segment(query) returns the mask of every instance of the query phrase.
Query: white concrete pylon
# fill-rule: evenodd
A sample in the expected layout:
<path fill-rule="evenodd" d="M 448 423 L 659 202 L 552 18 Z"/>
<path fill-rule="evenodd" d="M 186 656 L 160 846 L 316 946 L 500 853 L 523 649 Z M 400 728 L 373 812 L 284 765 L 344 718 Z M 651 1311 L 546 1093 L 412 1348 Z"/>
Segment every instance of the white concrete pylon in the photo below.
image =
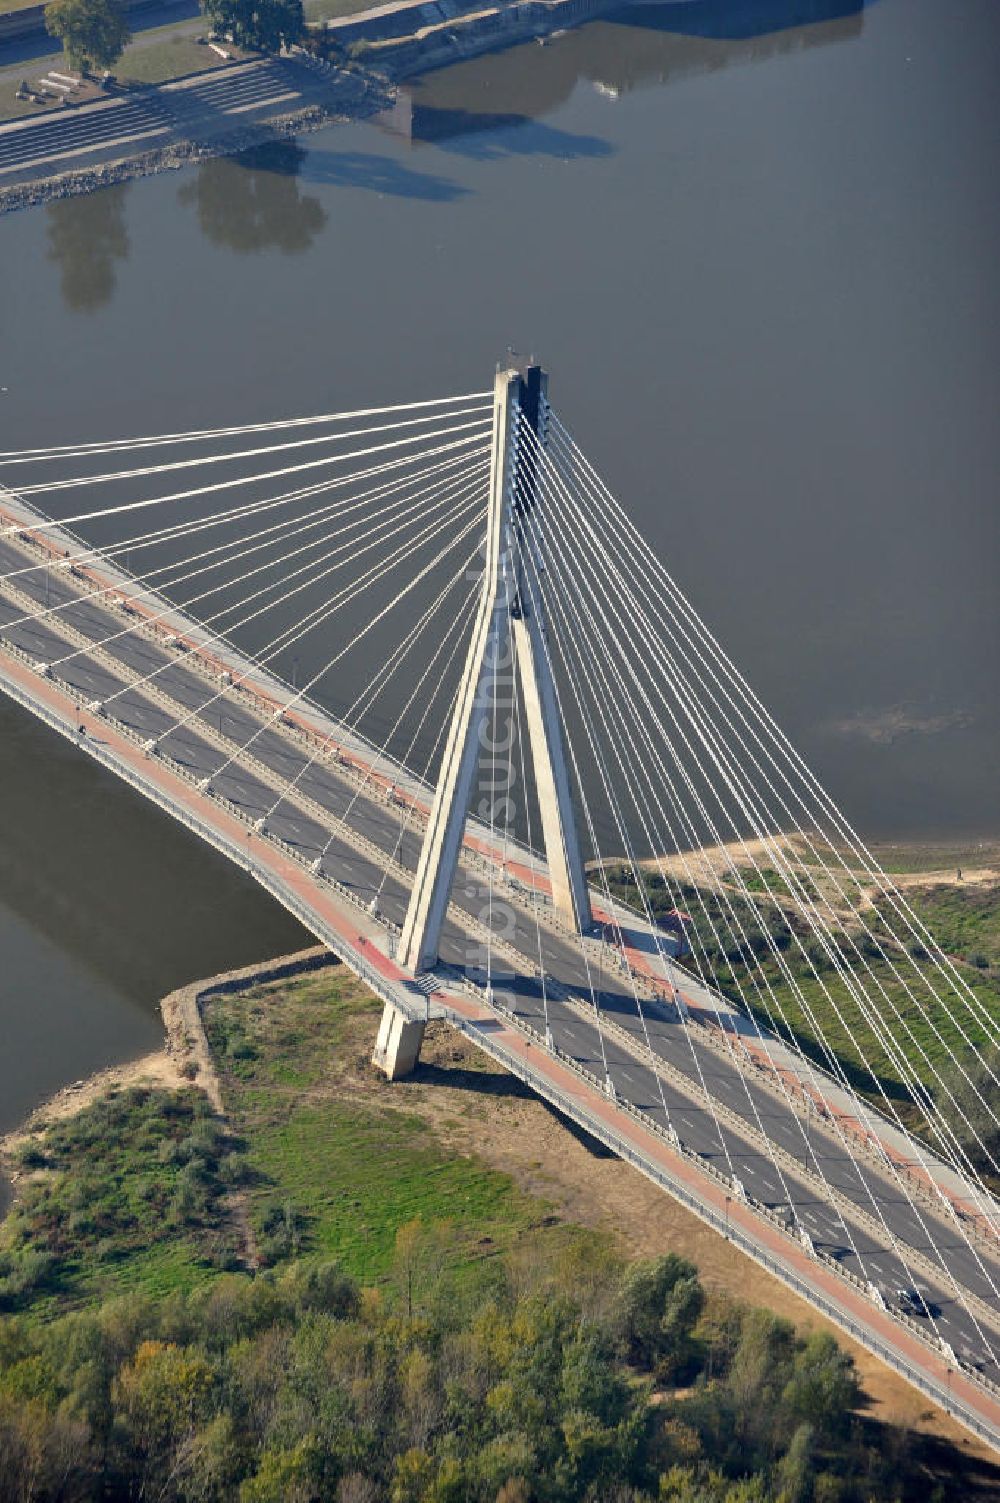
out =
<path fill-rule="evenodd" d="M 436 964 L 441 928 L 447 907 L 462 840 L 478 754 L 491 705 L 492 683 L 505 644 L 512 587 L 509 520 L 513 493 L 518 405 L 521 378 L 515 370 L 498 371 L 495 384 L 490 496 L 482 593 L 445 750 L 398 951 L 399 962 L 414 972 Z"/>
<path fill-rule="evenodd" d="M 588 930 L 593 920 L 571 796 L 571 786 L 562 733 L 558 700 L 546 636 L 542 567 L 535 568 L 531 579 L 526 578 L 524 564 L 527 545 L 523 540 L 517 568 L 517 606 L 513 622 L 517 666 L 520 677 L 553 904 L 567 926 L 578 931 Z M 538 371 L 536 431 L 540 446 L 544 449 L 547 377 Z M 538 504 L 533 456 L 519 494 L 519 507 L 528 508 Z"/>
<path fill-rule="evenodd" d="M 591 925 L 590 903 L 571 799 L 571 787 L 547 642 L 541 594 L 543 571 L 535 570 L 529 580 L 515 556 L 516 539 L 523 559 L 526 545 L 519 533 L 518 510 L 536 504 L 534 457 L 518 475 L 518 421 L 525 392 L 533 399 L 528 417 L 544 442 L 545 375 L 534 366 L 526 379 L 514 369 L 498 373 L 495 386 L 490 498 L 482 593 L 398 951 L 399 962 L 414 972 L 434 966 L 462 841 L 477 761 L 492 705 L 497 668 L 504 658 L 511 619 L 554 907 L 568 927 L 579 930 Z"/>

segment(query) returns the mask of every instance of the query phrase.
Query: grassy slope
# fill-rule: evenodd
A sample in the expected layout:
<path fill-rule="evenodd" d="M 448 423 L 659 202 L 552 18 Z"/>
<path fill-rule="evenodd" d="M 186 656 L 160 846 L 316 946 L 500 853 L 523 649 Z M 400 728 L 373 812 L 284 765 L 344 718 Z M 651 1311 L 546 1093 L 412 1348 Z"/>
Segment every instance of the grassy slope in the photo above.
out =
<path fill-rule="evenodd" d="M 0 1228 L 0 1310 L 21 1310 L 38 1319 L 133 1290 L 157 1297 L 198 1287 L 249 1261 L 276 1266 L 292 1258 L 336 1259 L 361 1283 L 378 1283 L 392 1263 L 397 1230 L 411 1221 L 450 1223 L 449 1252 L 463 1278 L 488 1277 L 487 1264 L 529 1230 L 542 1249 L 594 1234 L 581 1228 L 550 1226 L 546 1200 L 519 1190 L 509 1176 L 447 1146 L 425 1119 L 399 1109 L 392 1088 L 367 1065 L 380 1005 L 345 970 L 213 1001 L 206 1022 L 220 1070 L 230 1127 L 219 1128 L 199 1092 L 141 1088 L 104 1097 L 72 1118 L 56 1123 L 31 1145 L 20 1203 Z M 467 1110 L 476 1115 L 487 1111 L 473 1094 Z M 238 1202 L 249 1206 L 249 1236 Z"/>
<path fill-rule="evenodd" d="M 759 949 L 761 967 L 790 1028 L 813 1058 L 828 1068 L 834 1068 L 818 1041 L 820 1031 L 853 1084 L 880 1105 L 883 1091 L 917 1127 L 919 1123 L 908 1110 L 898 1062 L 891 1053 L 898 1045 L 926 1083 L 933 1084 L 934 1069 L 953 1070 L 952 1056 L 967 1057 L 970 1046 L 982 1047 L 986 1035 L 966 1011 L 963 1015 L 966 1039 L 941 1006 L 934 1006 L 921 974 L 941 990 L 937 974 L 918 956 L 894 953 L 890 961 L 870 954 L 850 956 L 856 981 L 850 988 L 803 933 L 802 939 L 821 969 L 818 977 L 793 943 L 783 951 L 784 970 L 763 945 Z M 973 989 L 987 1014 L 1000 1021 L 1000 884 L 962 887 L 930 883 L 905 889 L 908 902 L 958 965 L 964 982 Z M 716 953 L 713 963 L 714 980 L 737 1002 L 741 992 L 764 1028 L 772 1027 L 767 1008 L 775 1009 L 761 979 L 759 995 L 751 980 L 750 968 L 737 957 L 725 962 Z M 694 893 L 685 891 L 683 902 L 711 946 L 713 938 Z M 719 902 L 706 897 L 725 948 L 730 942 Z M 615 880 L 612 890 L 636 907 L 641 901 L 634 885 Z M 652 890 L 649 895 L 654 910 L 671 908 L 674 899 L 665 891 Z M 878 1086 L 863 1066 L 853 1038 L 857 1037 L 878 1078 Z M 772 891 L 781 896 L 784 883 L 768 880 Z M 772 910 L 764 900 L 761 904 L 764 926 Z M 877 917 L 870 912 L 869 928 L 877 930 Z M 862 993 L 871 1003 L 856 1000 Z M 971 962 L 989 960 L 986 967 Z"/>
<path fill-rule="evenodd" d="M 231 1179 L 239 1175 L 239 1161 L 228 1133 L 215 1122 L 201 1092 L 138 1088 L 102 1097 L 75 1116 L 55 1123 L 25 1156 L 25 1167 L 32 1173 L 15 1208 L 0 1229 L 0 1309 L 27 1307 L 44 1317 L 68 1305 L 86 1304 L 137 1288 L 155 1296 L 190 1289 L 223 1268 L 235 1266 L 239 1244 L 225 1206 Z"/>
<path fill-rule="evenodd" d="M 266 1259 L 286 1253 L 289 1238 L 301 1240 L 301 1251 L 336 1258 L 361 1281 L 379 1277 L 390 1262 L 398 1226 L 414 1219 L 451 1221 L 460 1232 L 470 1263 L 482 1257 L 481 1246 L 503 1247 L 539 1216 L 539 1203 L 520 1193 L 508 1178 L 478 1162 L 446 1152 L 424 1121 L 393 1106 L 393 1092 L 366 1064 L 380 1007 L 348 973 L 337 972 L 296 984 L 211 1002 L 207 1022 L 210 1041 L 221 1070 L 225 1104 L 234 1128 L 246 1142 L 253 1182 L 249 1193 L 254 1227 Z"/>

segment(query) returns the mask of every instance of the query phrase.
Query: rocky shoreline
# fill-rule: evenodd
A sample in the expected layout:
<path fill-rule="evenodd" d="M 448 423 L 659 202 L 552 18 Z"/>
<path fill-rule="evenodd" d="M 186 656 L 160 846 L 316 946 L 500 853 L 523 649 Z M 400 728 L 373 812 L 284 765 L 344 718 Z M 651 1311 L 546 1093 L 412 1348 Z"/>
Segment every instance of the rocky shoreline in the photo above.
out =
<path fill-rule="evenodd" d="M 244 126 L 240 130 L 212 142 L 183 141 L 89 168 L 73 169 L 52 177 L 0 188 L 0 214 L 86 193 L 115 184 L 193 165 L 214 157 L 235 155 L 268 142 L 308 133 L 328 125 L 364 117 L 361 111 L 350 115 L 311 104 L 303 109 L 256 124 Z"/>
<path fill-rule="evenodd" d="M 312 100 L 306 106 L 207 140 L 175 140 L 158 149 L 139 151 L 99 165 L 75 168 L 47 177 L 0 188 L 0 214 L 86 193 L 114 184 L 192 165 L 214 157 L 233 156 L 265 143 L 309 133 L 329 125 L 361 120 L 390 109 L 396 99 L 396 80 L 406 79 L 493 51 L 524 43 L 585 22 L 618 7 L 620 0 L 516 0 L 510 4 L 491 5 L 442 25 L 426 26 L 412 35 L 369 44 L 364 64 L 350 68 L 360 86 L 351 99 L 337 98 L 333 87 L 328 105 Z"/>

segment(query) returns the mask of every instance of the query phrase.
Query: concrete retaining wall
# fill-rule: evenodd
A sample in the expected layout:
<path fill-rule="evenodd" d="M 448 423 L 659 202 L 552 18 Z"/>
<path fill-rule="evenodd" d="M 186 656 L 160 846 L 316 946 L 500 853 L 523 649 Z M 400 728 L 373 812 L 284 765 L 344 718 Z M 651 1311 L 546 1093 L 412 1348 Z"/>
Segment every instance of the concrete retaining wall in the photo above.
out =
<path fill-rule="evenodd" d="M 413 35 L 382 40 L 358 37 L 363 46 L 359 60 L 382 70 L 395 79 L 402 79 L 484 53 L 585 22 L 618 7 L 620 0 L 517 0 L 514 4 L 502 5 L 424 27 Z"/>

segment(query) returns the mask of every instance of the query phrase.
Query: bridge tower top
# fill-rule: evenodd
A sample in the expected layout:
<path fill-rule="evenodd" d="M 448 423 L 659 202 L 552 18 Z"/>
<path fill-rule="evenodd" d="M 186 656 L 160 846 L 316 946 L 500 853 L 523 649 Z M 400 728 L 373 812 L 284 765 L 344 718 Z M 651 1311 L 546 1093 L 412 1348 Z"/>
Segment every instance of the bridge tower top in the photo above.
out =
<path fill-rule="evenodd" d="M 497 670 L 511 642 L 522 693 L 553 904 L 571 928 L 586 929 L 591 923 L 590 905 L 573 805 L 558 696 L 545 627 L 542 571 L 525 542 L 523 523 L 527 513 L 541 504 L 541 459 L 547 404 L 547 374 L 536 364 L 500 368 L 495 378 L 489 503 L 481 594 L 399 948 L 400 961 L 416 972 L 437 962 L 440 936 L 460 852 L 478 757 L 494 702 Z"/>

